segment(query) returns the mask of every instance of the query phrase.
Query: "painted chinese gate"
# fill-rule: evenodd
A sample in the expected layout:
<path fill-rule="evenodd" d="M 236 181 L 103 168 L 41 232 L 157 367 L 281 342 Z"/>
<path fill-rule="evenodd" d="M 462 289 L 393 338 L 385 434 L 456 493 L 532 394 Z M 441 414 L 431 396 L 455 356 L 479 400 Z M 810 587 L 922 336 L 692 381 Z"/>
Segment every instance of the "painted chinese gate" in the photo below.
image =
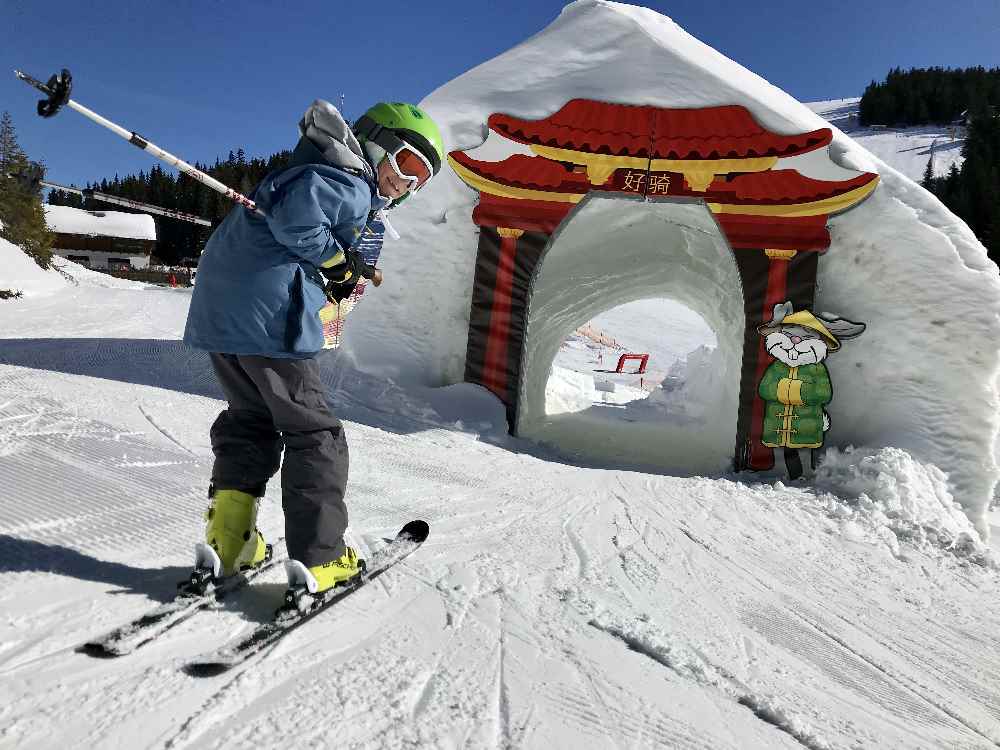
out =
<path fill-rule="evenodd" d="M 829 128 L 791 136 L 765 131 L 742 106 L 728 106 L 699 109 L 667 109 L 575 99 L 547 118 L 531 121 L 497 113 L 488 118 L 489 129 L 530 153 L 516 153 L 500 161 L 480 161 L 461 151 L 451 152 L 449 162 L 461 179 L 481 194 L 472 219 L 481 228 L 471 309 L 465 379 L 488 388 L 506 404 L 510 426 L 516 423 L 525 319 L 531 278 L 557 227 L 586 195 L 597 193 L 637 197 L 702 199 L 711 211 L 732 249 L 741 278 L 746 320 L 735 455 L 735 468 L 761 470 L 774 466 L 773 451 L 761 442 L 765 406 L 756 389 L 772 360 L 757 329 L 770 320 L 775 304 L 791 302 L 796 310 L 810 310 L 814 300 L 818 259 L 830 246 L 827 217 L 855 206 L 875 189 L 879 176 L 866 172 L 844 181 L 816 180 L 789 169 L 775 169 L 779 160 L 827 147 L 833 136 Z"/>

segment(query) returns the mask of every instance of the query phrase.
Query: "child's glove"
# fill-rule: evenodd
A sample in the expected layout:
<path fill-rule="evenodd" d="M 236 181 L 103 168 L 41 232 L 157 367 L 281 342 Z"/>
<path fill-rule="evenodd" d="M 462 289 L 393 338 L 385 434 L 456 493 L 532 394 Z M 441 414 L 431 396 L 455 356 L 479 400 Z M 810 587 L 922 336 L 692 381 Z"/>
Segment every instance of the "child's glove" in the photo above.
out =
<path fill-rule="evenodd" d="M 356 251 L 344 250 L 345 262 L 331 268 L 319 268 L 320 272 L 328 280 L 324 290 L 328 298 L 332 301 L 338 303 L 350 296 L 362 276 L 362 272 L 365 267 L 364 259 Z"/>

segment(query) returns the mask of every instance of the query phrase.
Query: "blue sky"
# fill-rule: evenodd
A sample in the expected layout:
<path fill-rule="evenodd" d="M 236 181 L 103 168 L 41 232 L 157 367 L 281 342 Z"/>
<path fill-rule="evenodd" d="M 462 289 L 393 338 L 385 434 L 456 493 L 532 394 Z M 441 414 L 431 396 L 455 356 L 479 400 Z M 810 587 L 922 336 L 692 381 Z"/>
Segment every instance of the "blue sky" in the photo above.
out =
<path fill-rule="evenodd" d="M 440 85 L 527 38 L 551 22 L 565 3 L 558 0 L 499 2 L 445 0 L 417 3 L 388 0 L 372 3 L 304 0 L 287 9 L 255 0 L 173 0 L 168 3 L 66 0 L 0 0 L 0 109 L 11 112 L 22 145 L 31 158 L 45 160 L 51 181 L 77 183 L 150 168 L 154 160 L 71 110 L 45 121 L 35 115 L 35 93 L 12 75 L 15 67 L 42 79 L 67 66 L 76 80 L 72 98 L 189 161 L 211 161 L 241 146 L 251 155 L 264 155 L 294 145 L 297 121 L 310 101 L 321 96 L 337 103 L 344 93 L 346 114 L 353 118 L 378 99 L 418 101 Z M 953 4 L 929 0 L 840 0 L 832 2 L 777 0 L 675 0 L 643 3 L 673 18 L 687 31 L 803 101 L 859 96 L 870 79 L 882 79 L 890 67 L 1000 65 L 1000 0 L 961 0 Z"/>

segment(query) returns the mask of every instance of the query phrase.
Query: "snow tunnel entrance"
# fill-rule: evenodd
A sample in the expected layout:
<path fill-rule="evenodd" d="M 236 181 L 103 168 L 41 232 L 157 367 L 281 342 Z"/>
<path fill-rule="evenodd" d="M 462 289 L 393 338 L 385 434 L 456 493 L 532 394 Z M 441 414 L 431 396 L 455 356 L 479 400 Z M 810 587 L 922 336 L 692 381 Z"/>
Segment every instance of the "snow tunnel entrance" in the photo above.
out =
<path fill-rule="evenodd" d="M 878 185 L 877 173 L 847 173 L 830 160 L 831 128 L 784 134 L 767 129 L 739 104 L 691 109 L 577 98 L 537 120 L 496 111 L 487 118 L 488 139 L 478 147 L 450 152 L 449 164 L 461 180 L 480 194 L 471 216 L 479 234 L 471 302 L 464 379 L 488 389 L 502 401 L 513 433 L 541 438 L 555 428 L 545 415 L 545 383 L 561 337 L 603 310 L 635 299 L 670 297 L 702 315 L 719 339 L 709 368 L 718 379 L 718 399 L 702 426 L 678 436 L 649 433 L 647 453 L 608 444 L 598 450 L 620 465 L 641 461 L 673 471 L 771 470 L 776 454 L 815 449 L 817 434 L 810 424 L 799 439 L 792 421 L 803 416 L 775 405 L 802 394 L 780 391 L 770 382 L 780 370 L 763 344 L 762 327 L 778 315 L 812 320 L 820 255 L 832 244 L 827 219 L 864 201 Z M 595 442 L 576 430 L 576 435 L 548 435 L 553 443 L 581 442 L 592 453 Z M 546 106 L 529 98 L 524 105 L 535 111 Z M 803 381 L 794 367 L 788 383 Z"/>
<path fill-rule="evenodd" d="M 662 414 L 674 419 L 703 411 L 702 397 L 714 402 L 715 394 L 690 388 L 691 373 L 698 373 L 717 347 L 717 337 L 701 316 L 674 300 L 658 298 L 639 300 L 609 309 L 570 333 L 560 344 L 546 386 L 546 415 L 550 417 L 561 414 L 584 412 L 596 406 L 593 416 L 603 415 L 609 421 L 639 421 L 647 407 L 655 404 Z M 646 404 L 634 403 L 648 399 Z"/>
<path fill-rule="evenodd" d="M 730 470 L 736 437 L 745 322 L 742 286 L 732 250 L 706 206 L 702 202 L 641 201 L 592 195 L 583 200 L 561 226 L 539 260 L 527 300 L 516 428 L 517 435 L 554 446 L 565 452 L 616 465 L 654 468 L 675 473 L 717 473 Z M 687 379 L 688 392 L 658 394 L 654 400 L 632 409 L 628 418 L 611 419 L 598 408 L 560 414 L 546 413 L 546 387 L 561 344 L 571 333 L 604 312 L 621 305 L 654 298 L 668 299 L 703 318 L 718 344 L 690 359 L 698 374 Z M 678 409 L 686 394 L 694 408 Z"/>

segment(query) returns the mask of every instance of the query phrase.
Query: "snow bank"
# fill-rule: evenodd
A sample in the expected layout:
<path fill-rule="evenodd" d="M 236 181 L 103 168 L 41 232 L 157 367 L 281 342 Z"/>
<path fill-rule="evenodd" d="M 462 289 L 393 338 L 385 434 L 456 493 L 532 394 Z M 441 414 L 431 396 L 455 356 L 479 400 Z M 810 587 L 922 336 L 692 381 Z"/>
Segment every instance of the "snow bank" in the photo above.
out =
<path fill-rule="evenodd" d="M 65 288 L 69 282 L 54 269 L 43 269 L 19 247 L 0 237 L 0 290 L 21 291 L 25 296 L 49 294 Z"/>
<path fill-rule="evenodd" d="M 142 282 L 119 278 L 89 268 L 83 265 L 59 257 L 54 259 L 54 263 L 61 273 L 71 280 L 74 284 L 79 283 L 94 287 L 122 289 L 141 289 L 150 285 Z"/>
<path fill-rule="evenodd" d="M 151 215 L 111 211 L 92 211 L 66 206 L 44 205 L 46 221 L 50 231 L 69 234 L 94 235 L 149 240 L 156 240 L 155 221 Z"/>
<path fill-rule="evenodd" d="M 320 355 L 319 361 L 324 382 L 329 388 L 332 402 L 338 405 L 338 415 L 342 418 L 365 419 L 363 412 L 376 412 L 379 419 L 400 429 L 449 427 L 464 432 L 502 441 L 507 438 L 505 409 L 485 388 L 469 383 L 460 383 L 445 387 L 431 388 L 397 381 L 382 374 L 366 372 L 359 369 L 351 353 L 343 346 Z"/>
<path fill-rule="evenodd" d="M 551 375 L 546 388 L 546 409 L 549 414 L 556 414 L 578 412 L 591 407 L 595 402 L 600 400 L 600 395 L 595 388 L 595 383 L 592 375 L 560 367 L 553 367 Z"/>
<path fill-rule="evenodd" d="M 581 412 L 597 405 L 625 407 L 629 404 L 644 400 L 649 394 L 642 389 L 619 382 L 607 375 L 596 377 L 590 373 L 553 365 L 545 390 L 546 410 L 548 414 L 554 415 Z"/>
<path fill-rule="evenodd" d="M 875 157 L 836 128 L 830 149 L 779 162 L 810 177 L 835 178 L 850 170 L 879 172 L 882 184 L 867 202 L 829 222 L 833 245 L 820 261 L 816 311 L 836 313 L 869 326 L 861 337 L 848 343 L 828 361 L 836 395 L 828 408 L 834 424 L 826 444 L 902 447 L 919 461 L 948 468 L 950 490 L 980 531 L 987 532 L 984 514 L 1000 475 L 995 457 L 1000 421 L 1000 350 L 1000 274 L 968 227 L 922 188 Z M 673 21 L 651 10 L 600 0 L 580 0 L 567 6 L 551 25 L 523 43 L 442 86 L 421 103 L 441 125 L 447 149 L 473 150 L 485 143 L 487 117 L 496 111 L 524 118 L 545 118 L 575 97 L 682 109 L 740 104 L 764 127 L 776 133 L 802 133 L 830 124 L 789 95 L 683 31 Z M 478 232 L 470 217 L 478 196 L 448 169 L 415 199 L 404 204 L 393 217 L 402 239 L 387 239 L 381 261 L 386 280 L 376 294 L 366 295 L 344 342 L 363 370 L 382 372 L 402 383 L 436 386 L 463 381 Z M 544 404 L 545 379 L 559 343 L 580 323 L 620 304 L 654 294 L 613 276 L 607 286 L 580 288 L 591 297 L 559 315 L 543 343 L 534 343 L 537 359 L 523 404 Z M 661 442 L 660 470 L 714 472 L 731 456 L 736 404 L 732 402 L 732 423 L 714 424 L 715 438 L 697 446 L 706 456 L 693 462 L 698 436 L 648 434 L 648 439 Z M 729 375 L 740 372 L 742 323 L 731 319 L 732 295 L 709 289 L 691 289 L 679 300 L 703 317 L 718 338 L 719 357 Z M 684 241 L 710 243 L 692 217 L 675 221 L 672 232 Z M 627 459 L 615 437 L 601 436 L 589 446 L 612 462 Z M 621 249 L 611 233 L 591 238 L 591 244 L 613 254 Z M 552 439 L 585 439 L 568 426 Z M 734 401 L 733 392 L 719 393 L 719 404 Z M 635 211 L 654 205 L 636 202 Z"/>
<path fill-rule="evenodd" d="M 947 475 L 935 466 L 919 462 L 905 451 L 895 448 L 869 449 L 828 450 L 815 476 L 815 485 L 826 505 L 828 512 L 839 521 L 845 536 L 857 538 L 876 537 L 887 544 L 895 556 L 900 557 L 906 548 L 928 553 L 946 549 L 961 557 L 999 569 L 991 550 L 983 545 L 975 528 L 949 490 Z"/>
<path fill-rule="evenodd" d="M 673 364 L 660 387 L 652 392 L 648 398 L 631 406 L 631 411 L 636 414 L 645 412 L 644 418 L 651 419 L 667 414 L 682 415 L 687 419 L 699 421 L 719 417 L 711 410 L 723 385 L 719 381 L 721 372 L 718 349 L 708 346 L 702 346 L 688 354 L 686 358 Z"/>
<path fill-rule="evenodd" d="M 999 476 L 995 456 L 1000 410 L 997 387 L 1000 353 L 995 343 L 1000 337 L 1000 284 L 997 269 L 969 228 L 928 192 L 883 162 L 876 163 L 883 186 L 859 209 L 831 219 L 832 249 L 819 264 L 817 310 L 837 312 L 868 325 L 867 332 L 830 358 L 828 364 L 835 391 L 829 410 L 833 422 L 830 437 L 840 444 L 901 447 L 920 460 L 947 470 L 952 492 L 981 532 L 987 533 L 985 514 Z"/>
<path fill-rule="evenodd" d="M 18 246 L 0 237 L 0 290 L 20 291 L 26 296 L 41 296 L 63 291 L 68 287 L 81 283 L 87 286 L 124 289 L 140 289 L 146 287 L 144 283 L 117 278 L 87 268 L 74 262 L 54 256 L 52 268 L 43 269 Z"/>

